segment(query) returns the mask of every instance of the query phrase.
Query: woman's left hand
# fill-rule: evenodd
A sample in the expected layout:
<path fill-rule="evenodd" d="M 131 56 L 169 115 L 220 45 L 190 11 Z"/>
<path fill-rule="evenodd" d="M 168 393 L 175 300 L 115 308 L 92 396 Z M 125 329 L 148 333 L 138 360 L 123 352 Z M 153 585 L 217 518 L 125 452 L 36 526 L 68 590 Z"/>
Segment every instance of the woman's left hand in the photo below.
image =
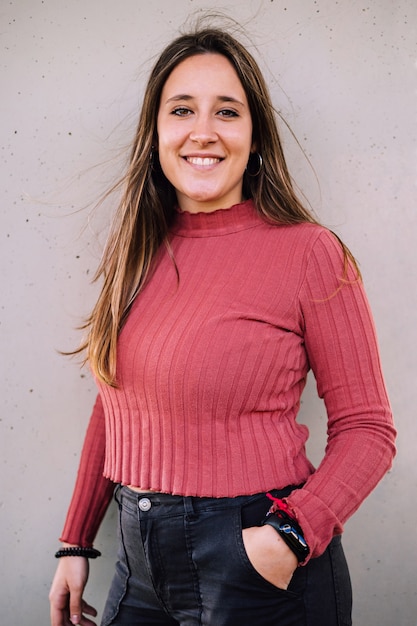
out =
<path fill-rule="evenodd" d="M 262 577 L 275 586 L 285 590 L 287 589 L 298 563 L 297 557 L 282 539 L 274 528 L 269 524 L 259 527 L 252 527 L 244 529 L 242 533 L 245 549 L 248 557 L 254 568 Z"/>

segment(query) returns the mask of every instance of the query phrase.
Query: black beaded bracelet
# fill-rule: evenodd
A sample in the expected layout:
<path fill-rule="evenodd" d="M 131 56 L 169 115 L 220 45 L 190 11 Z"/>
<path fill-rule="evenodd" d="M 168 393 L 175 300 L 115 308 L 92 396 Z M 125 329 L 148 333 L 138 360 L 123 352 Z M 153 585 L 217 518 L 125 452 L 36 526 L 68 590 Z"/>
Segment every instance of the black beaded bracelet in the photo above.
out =
<path fill-rule="evenodd" d="M 58 558 L 69 556 L 77 556 L 89 558 L 94 559 L 101 556 L 101 552 L 93 548 L 83 547 L 64 547 L 59 550 L 55 553 L 55 557 Z"/>

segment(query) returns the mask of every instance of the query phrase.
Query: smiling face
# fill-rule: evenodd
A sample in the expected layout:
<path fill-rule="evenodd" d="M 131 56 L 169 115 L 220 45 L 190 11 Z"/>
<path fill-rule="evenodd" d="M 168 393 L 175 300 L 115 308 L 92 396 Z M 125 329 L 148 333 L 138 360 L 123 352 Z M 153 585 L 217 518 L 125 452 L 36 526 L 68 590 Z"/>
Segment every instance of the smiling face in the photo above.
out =
<path fill-rule="evenodd" d="M 252 144 L 252 122 L 248 102 L 243 87 L 233 66 L 224 55 L 210 53 L 193 56 L 183 61 L 172 71 L 163 87 L 157 121 L 159 162 L 166 177 L 176 189 L 178 203 L 182 210 L 190 212 L 210 212 L 220 208 L 227 208 L 242 201 L 243 177 L 250 153 L 254 148 Z"/>

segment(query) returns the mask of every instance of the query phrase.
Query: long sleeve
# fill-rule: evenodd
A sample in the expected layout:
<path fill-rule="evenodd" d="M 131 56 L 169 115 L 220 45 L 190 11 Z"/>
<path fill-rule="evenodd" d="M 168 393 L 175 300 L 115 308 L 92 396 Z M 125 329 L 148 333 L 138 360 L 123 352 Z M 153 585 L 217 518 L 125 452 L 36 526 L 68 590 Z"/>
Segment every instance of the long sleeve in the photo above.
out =
<path fill-rule="evenodd" d="M 394 445 L 395 435 L 389 403 L 382 375 L 374 326 L 362 284 L 350 263 L 347 279 L 343 279 L 343 262 L 341 246 L 331 233 L 324 231 L 318 240 L 311 255 L 304 284 L 300 296 L 301 307 L 305 325 L 304 334 L 307 355 L 316 379 L 319 396 L 324 399 L 328 415 L 328 440 L 325 455 L 320 465 L 300 490 L 293 492 L 288 500 L 302 527 L 311 549 L 311 557 L 322 553 L 334 534 L 341 534 L 344 523 L 355 511 L 391 466 L 395 450 Z"/>
<path fill-rule="evenodd" d="M 117 389 L 99 382 L 100 399 L 96 403 L 87 433 L 76 486 L 62 539 L 90 545 L 111 497 L 112 485 L 103 475 L 118 483 L 187 496 L 228 497 L 258 493 L 291 485 L 305 485 L 288 498 L 302 526 L 314 556 L 319 555 L 392 464 L 395 433 L 380 366 L 374 327 L 362 285 L 351 266 L 345 280 L 343 254 L 339 241 L 323 227 L 308 223 L 278 227 L 262 220 L 250 201 L 225 210 L 196 214 L 178 213 L 171 244 L 180 281 L 169 254 L 163 249 L 149 281 L 134 303 L 118 339 Z M 324 460 L 316 471 L 306 455 L 307 428 L 296 420 L 309 367 L 313 371 L 328 412 L 328 444 Z"/>
<path fill-rule="evenodd" d="M 75 487 L 62 534 L 59 540 L 85 547 L 91 547 L 97 532 L 111 499 L 114 488 L 114 483 L 103 476 L 103 472 L 105 452 L 105 424 L 101 399 L 99 395 L 95 403 L 87 430 L 80 461 Z"/>

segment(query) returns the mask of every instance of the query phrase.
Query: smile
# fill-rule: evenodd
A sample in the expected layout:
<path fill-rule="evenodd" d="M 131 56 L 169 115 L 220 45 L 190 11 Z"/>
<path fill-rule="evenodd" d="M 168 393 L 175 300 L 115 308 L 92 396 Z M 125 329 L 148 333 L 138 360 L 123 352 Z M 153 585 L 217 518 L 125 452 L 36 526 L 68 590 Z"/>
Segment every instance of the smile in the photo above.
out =
<path fill-rule="evenodd" d="M 221 160 L 220 158 L 206 157 L 195 157 L 189 156 L 191 157 L 185 157 L 185 160 L 189 163 L 194 165 L 201 166 L 205 167 L 214 165 L 220 162 Z"/>

